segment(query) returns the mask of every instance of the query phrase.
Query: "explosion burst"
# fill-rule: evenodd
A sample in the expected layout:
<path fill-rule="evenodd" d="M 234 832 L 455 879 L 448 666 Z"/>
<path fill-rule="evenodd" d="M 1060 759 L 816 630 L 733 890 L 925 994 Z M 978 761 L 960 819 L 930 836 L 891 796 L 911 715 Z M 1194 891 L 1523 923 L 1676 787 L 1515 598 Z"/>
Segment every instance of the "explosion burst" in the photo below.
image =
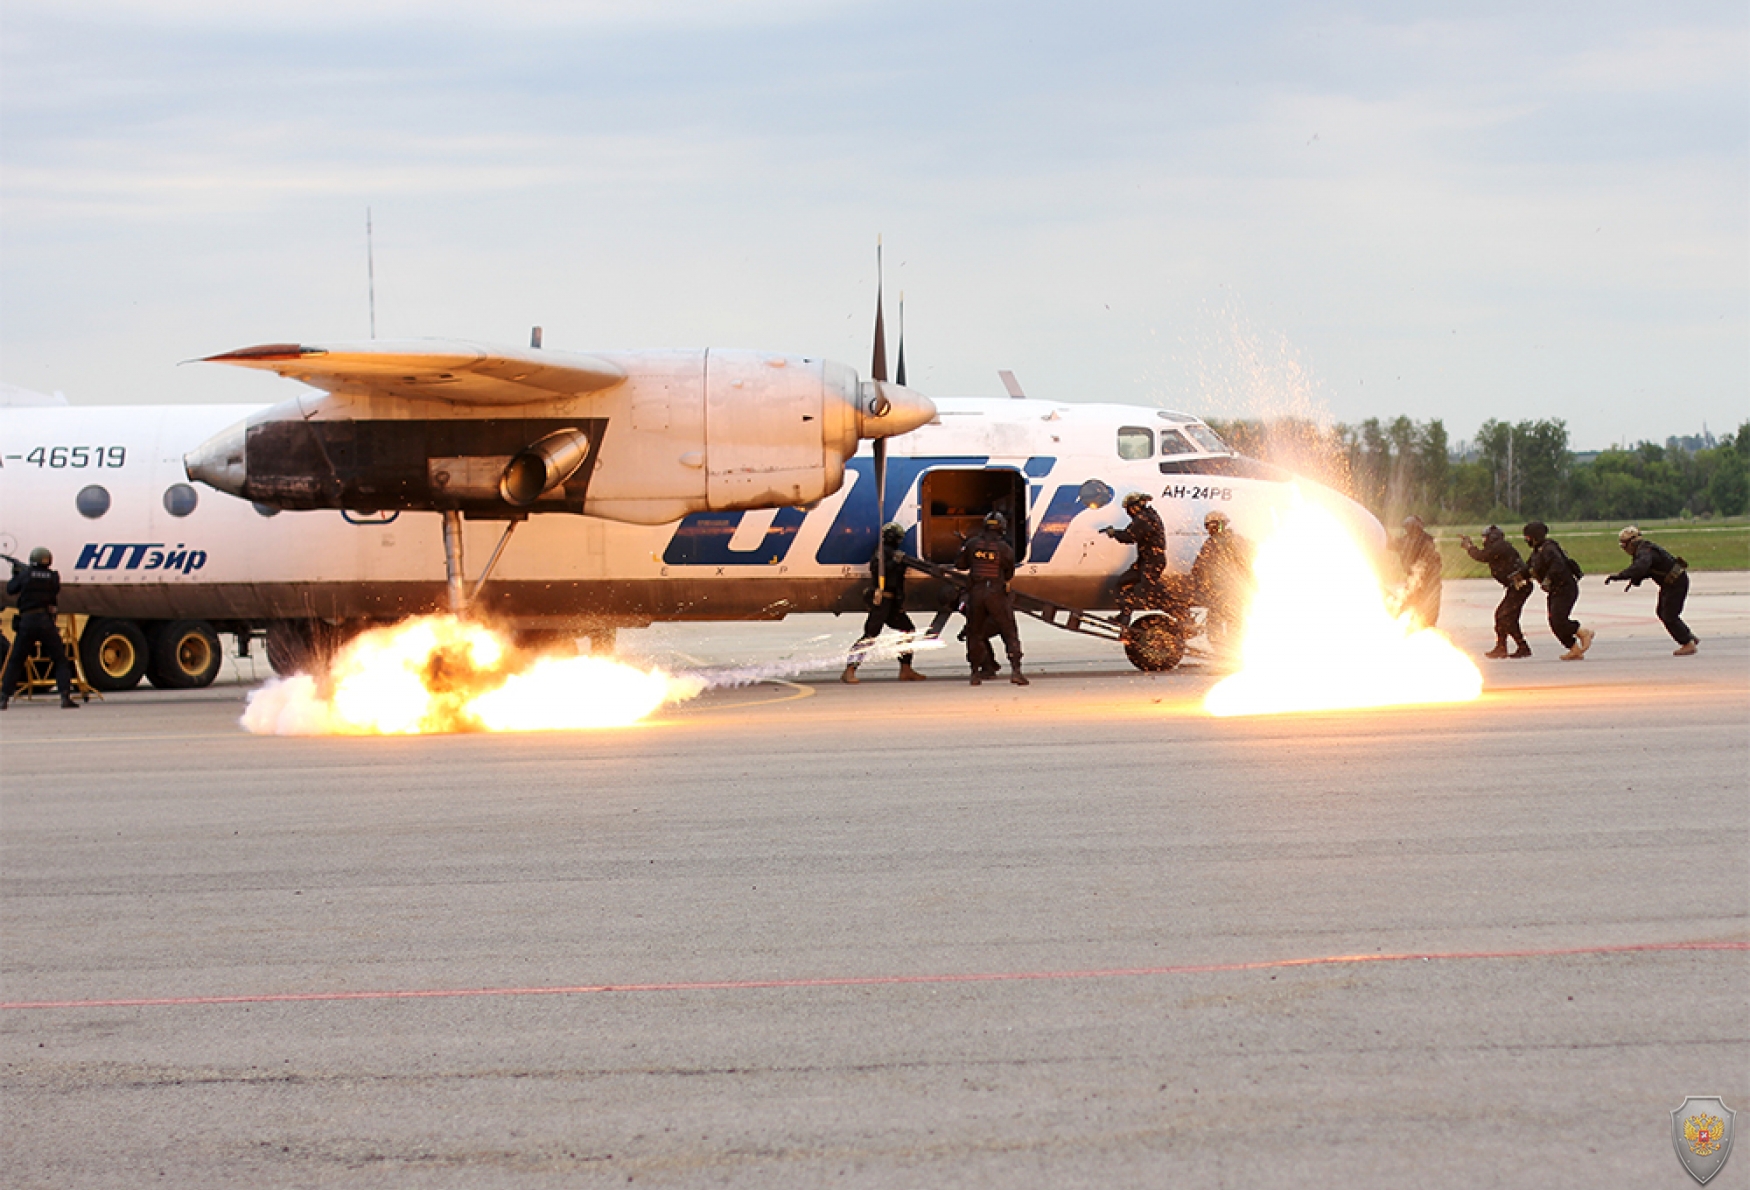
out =
<path fill-rule="evenodd" d="M 1400 705 L 1472 701 L 1480 696 L 1483 679 L 1474 662 L 1435 629 L 1414 629 L 1407 616 L 1394 616 L 1368 553 L 1332 512 L 1303 499 L 1289 512 L 1274 534 L 1260 544 L 1255 563 L 1256 593 L 1246 615 L 1240 670 L 1217 684 L 1205 697 L 1205 710 L 1218 717 Z"/>
<path fill-rule="evenodd" d="M 326 676 L 299 675 L 274 681 L 251 693 L 241 725 L 257 734 L 304 735 L 385 735 L 460 732 L 552 731 L 625 726 L 643 719 L 663 705 L 692 698 L 705 688 L 706 681 L 599 657 L 532 655 L 512 647 L 488 627 L 447 616 L 430 616 L 363 633 L 338 652 Z"/>

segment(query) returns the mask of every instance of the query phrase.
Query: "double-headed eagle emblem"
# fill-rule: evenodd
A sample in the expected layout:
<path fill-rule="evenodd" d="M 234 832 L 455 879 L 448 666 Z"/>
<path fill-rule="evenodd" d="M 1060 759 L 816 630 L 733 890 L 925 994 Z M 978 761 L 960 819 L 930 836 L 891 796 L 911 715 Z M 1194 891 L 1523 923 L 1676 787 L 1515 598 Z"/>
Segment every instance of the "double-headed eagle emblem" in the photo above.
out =
<path fill-rule="evenodd" d="M 1710 1156 L 1720 1148 L 1723 1123 L 1720 1117 L 1702 1114 L 1698 1114 L 1685 1118 L 1683 1133 L 1691 1152 L 1698 1156 Z"/>

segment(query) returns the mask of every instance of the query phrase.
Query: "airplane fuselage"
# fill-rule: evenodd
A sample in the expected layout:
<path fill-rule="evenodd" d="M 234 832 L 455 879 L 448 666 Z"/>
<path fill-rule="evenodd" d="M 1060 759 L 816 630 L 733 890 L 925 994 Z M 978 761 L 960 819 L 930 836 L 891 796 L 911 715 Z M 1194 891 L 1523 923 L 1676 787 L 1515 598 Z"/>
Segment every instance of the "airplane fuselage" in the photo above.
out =
<path fill-rule="evenodd" d="M 807 506 L 697 513 L 660 525 L 640 525 L 560 512 L 535 514 L 521 525 L 474 604 L 483 614 L 524 627 L 634 626 L 662 620 L 775 619 L 796 612 L 860 610 L 880 524 L 894 520 L 907 528 L 907 552 L 945 562 L 993 506 L 1009 513 L 1019 557 L 1016 588 L 1088 611 L 1112 607 L 1112 583 L 1134 554 L 1098 531 L 1126 522 L 1118 502 L 1132 489 L 1150 493 L 1167 529 L 1170 569 L 1187 571 L 1203 539 L 1202 517 L 1213 508 L 1226 511 L 1241 534 L 1260 537 L 1289 502 L 1305 497 L 1333 505 L 1377 549 L 1385 533 L 1367 510 L 1328 489 L 1231 453 L 1195 418 L 1132 406 L 1005 399 L 939 399 L 933 422 L 890 441 L 886 508 L 877 511 L 868 443 L 846 466 L 843 486 Z M 239 406 L 9 407 L 0 422 L 0 550 L 16 555 L 39 544 L 52 548 L 63 583 L 62 611 L 137 621 L 205 620 L 221 631 L 243 631 L 284 620 L 386 620 L 445 608 L 442 518 L 435 512 L 279 511 L 188 482 L 183 455 L 219 431 L 259 411 Z M 503 519 L 465 522 L 467 557 L 484 560 L 503 532 Z M 923 607 L 933 594 L 921 583 L 913 602 Z"/>

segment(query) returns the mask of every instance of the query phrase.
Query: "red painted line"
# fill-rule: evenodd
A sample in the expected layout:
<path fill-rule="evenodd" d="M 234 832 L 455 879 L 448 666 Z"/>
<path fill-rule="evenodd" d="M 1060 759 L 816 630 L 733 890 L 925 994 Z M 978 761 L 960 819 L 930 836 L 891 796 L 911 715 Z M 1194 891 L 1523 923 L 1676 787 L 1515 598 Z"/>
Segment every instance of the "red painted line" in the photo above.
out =
<path fill-rule="evenodd" d="M 781 989 L 1033 981 L 1057 981 L 1221 973 L 1287 969 L 1316 966 L 1429 961 L 1527 959 L 1686 951 L 1750 951 L 1748 941 L 1688 941 L 1566 948 L 1465 952 L 1429 952 L 1320 956 L 1248 962 L 1052 971 L 828 977 L 789 979 L 707 981 L 561 986 L 316 992 L 121 999 L 0 1002 L 0 1010 L 210 1006 L 214 1005 L 533 996 L 590 995 L 594 994 Z"/>

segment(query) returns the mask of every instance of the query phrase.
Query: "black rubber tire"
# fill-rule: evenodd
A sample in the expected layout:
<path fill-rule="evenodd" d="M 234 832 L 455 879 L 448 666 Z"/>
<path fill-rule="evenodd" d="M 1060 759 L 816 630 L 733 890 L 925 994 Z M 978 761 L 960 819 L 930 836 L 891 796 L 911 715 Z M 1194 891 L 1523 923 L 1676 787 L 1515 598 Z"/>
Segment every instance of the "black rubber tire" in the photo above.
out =
<path fill-rule="evenodd" d="M 150 636 L 150 656 L 146 676 L 153 686 L 162 689 L 186 689 L 203 688 L 212 684 L 222 665 L 222 651 L 218 635 L 207 622 L 199 620 L 180 620 L 156 625 Z"/>
<path fill-rule="evenodd" d="M 92 618 L 87 622 L 79 641 L 80 666 L 86 682 L 95 689 L 105 693 L 129 690 L 137 687 L 147 671 L 149 660 L 148 644 L 145 632 L 135 622 L 110 618 Z"/>
<path fill-rule="evenodd" d="M 1124 633 L 1123 644 L 1127 658 L 1137 669 L 1147 672 L 1159 672 L 1172 669 L 1182 660 L 1185 649 L 1185 640 L 1171 617 L 1163 614 L 1149 615 L 1134 621 Z"/>

